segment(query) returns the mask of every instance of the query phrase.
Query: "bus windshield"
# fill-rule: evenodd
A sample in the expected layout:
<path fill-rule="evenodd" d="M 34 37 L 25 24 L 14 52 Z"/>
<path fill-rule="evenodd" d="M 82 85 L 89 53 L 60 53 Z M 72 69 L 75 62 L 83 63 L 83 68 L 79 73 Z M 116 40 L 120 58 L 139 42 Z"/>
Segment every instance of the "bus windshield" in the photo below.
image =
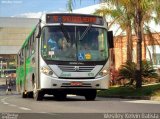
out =
<path fill-rule="evenodd" d="M 87 26 L 66 26 L 62 25 L 60 26 L 45 26 L 42 31 L 41 42 L 41 50 L 42 56 L 44 60 L 64 61 L 103 61 L 107 60 L 108 56 L 108 49 L 107 34 L 105 28 L 93 27 L 91 25 Z"/>

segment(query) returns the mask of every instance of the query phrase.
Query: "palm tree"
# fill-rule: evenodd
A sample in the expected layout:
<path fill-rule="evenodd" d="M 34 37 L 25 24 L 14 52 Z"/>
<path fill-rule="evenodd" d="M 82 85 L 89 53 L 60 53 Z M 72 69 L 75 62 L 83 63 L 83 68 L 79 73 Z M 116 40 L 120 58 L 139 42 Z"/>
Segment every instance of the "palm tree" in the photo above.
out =
<path fill-rule="evenodd" d="M 155 9 L 154 10 L 153 6 L 159 7 L 160 6 L 159 2 L 156 1 L 158 0 L 131 0 L 133 6 L 135 6 L 135 12 L 134 17 L 135 29 L 136 27 L 135 31 L 137 38 L 137 62 L 136 73 L 135 77 L 137 81 L 136 86 L 138 88 L 140 88 L 142 85 L 142 44 L 143 28 L 144 22 L 148 22 L 149 20 L 153 19 L 153 15 L 152 14 L 154 13 Z"/>
<path fill-rule="evenodd" d="M 141 73 L 142 69 L 141 70 L 142 60 L 142 46 L 143 30 L 144 32 L 143 26 L 145 22 L 149 22 L 153 18 L 152 13 L 153 15 L 153 11 L 160 11 L 160 2 L 157 0 L 121 0 L 103 0 L 103 1 L 113 6 L 108 9 L 104 9 L 103 7 L 104 13 L 105 13 L 109 11 L 110 10 L 112 11 L 114 7 L 116 10 L 120 10 L 118 9 L 121 8 L 123 9 L 121 16 L 126 16 L 124 20 L 122 19 L 116 19 L 119 21 L 115 23 L 117 23 L 121 26 L 122 25 L 118 23 L 120 23 L 119 20 L 124 22 L 125 21 L 126 26 L 127 26 L 125 30 L 127 35 L 128 46 L 129 45 L 130 45 L 129 42 L 133 43 L 129 37 L 131 33 L 132 30 L 128 30 L 133 27 L 129 25 L 133 25 L 135 32 L 135 33 L 137 37 L 137 63 L 135 76 L 136 82 L 136 87 L 139 88 L 142 86 L 142 77 Z M 153 6 L 156 6 L 156 9 L 153 9 Z M 111 11 L 110 13 L 111 17 L 113 15 Z M 159 15 L 160 16 L 159 12 L 155 12 Z M 117 15 L 118 18 L 121 15 Z M 130 47 L 126 48 L 128 49 Z M 129 53 L 130 52 L 126 53 L 129 54 Z"/>
<path fill-rule="evenodd" d="M 112 7 L 110 8 L 106 7 L 106 8 L 97 9 L 95 13 L 96 14 L 102 15 L 105 16 L 109 16 L 111 17 L 113 21 L 111 22 L 110 23 L 109 28 L 114 24 L 119 24 L 120 28 L 120 29 L 124 30 L 121 32 L 126 32 L 127 42 L 127 61 L 132 61 L 132 50 L 133 46 L 132 39 L 132 16 L 131 16 L 129 8 L 127 4 L 123 4 L 126 6 L 124 7 L 122 7 L 118 5 L 117 8 Z"/>
<path fill-rule="evenodd" d="M 113 6 L 112 9 L 115 5 L 115 10 L 119 10 L 118 11 L 122 8 L 123 9 L 121 13 L 116 16 L 116 17 L 123 18 L 125 19 L 118 19 L 117 18 L 118 22 L 117 22 L 121 27 L 123 23 L 126 27 L 127 42 L 127 58 L 128 62 L 130 60 L 129 56 L 129 52 L 131 52 L 129 48 L 129 45 L 132 46 L 131 35 L 132 33 L 131 26 L 132 18 L 135 24 L 135 30 L 137 37 L 137 68 L 135 75 L 135 77 L 137 80 L 137 88 L 141 87 L 142 83 L 141 73 L 141 69 L 142 51 L 141 45 L 142 37 L 141 28 L 142 30 L 141 23 L 141 15 L 140 4 L 136 2 L 138 4 L 135 4 L 135 2 L 131 0 L 104 0 L 104 1 L 109 3 Z M 109 11 L 108 8 L 104 10 L 105 12 L 103 13 L 106 13 L 106 11 Z M 108 13 L 112 16 L 113 16 L 113 12 Z M 120 24 L 119 23 L 119 21 L 123 21 L 122 22 L 122 24 Z M 114 11 L 114 9 L 112 10 L 111 8 L 111 11 Z M 130 42 L 131 44 L 129 44 Z"/>
<path fill-rule="evenodd" d="M 66 5 L 67 11 L 72 12 L 73 10 L 73 0 L 68 0 Z M 75 3 L 75 0 L 74 1 Z"/>
<path fill-rule="evenodd" d="M 76 2 L 76 0 L 68 0 L 66 6 L 68 12 L 72 12 L 73 10 L 74 5 Z M 81 5 L 81 0 L 79 0 L 79 1 Z M 95 2 L 95 0 L 92 1 Z M 98 0 L 101 1 L 103 0 Z"/>

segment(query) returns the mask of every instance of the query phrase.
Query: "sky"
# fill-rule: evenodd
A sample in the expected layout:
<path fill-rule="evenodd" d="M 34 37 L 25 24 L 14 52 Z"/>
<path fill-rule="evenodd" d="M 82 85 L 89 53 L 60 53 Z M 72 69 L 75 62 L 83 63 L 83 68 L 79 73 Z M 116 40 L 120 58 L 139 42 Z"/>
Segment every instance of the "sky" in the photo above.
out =
<path fill-rule="evenodd" d="M 0 0 L 0 17 L 8 17 L 19 16 L 23 16 L 25 14 L 39 13 L 46 12 L 63 12 L 67 11 L 67 6 L 66 8 L 67 2 L 69 0 Z M 73 0 L 73 9 L 77 9 L 93 5 L 99 3 L 99 0 Z"/>

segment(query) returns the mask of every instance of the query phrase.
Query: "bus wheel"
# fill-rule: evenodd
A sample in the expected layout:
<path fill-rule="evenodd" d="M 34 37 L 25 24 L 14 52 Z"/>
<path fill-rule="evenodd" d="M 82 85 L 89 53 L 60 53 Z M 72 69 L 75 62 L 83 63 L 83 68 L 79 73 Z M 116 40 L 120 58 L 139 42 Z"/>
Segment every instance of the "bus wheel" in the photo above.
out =
<path fill-rule="evenodd" d="M 22 92 L 22 98 L 27 98 L 27 93 L 26 92 Z"/>
<path fill-rule="evenodd" d="M 27 95 L 28 98 L 33 98 L 33 92 L 28 92 Z"/>
<path fill-rule="evenodd" d="M 87 91 L 87 93 L 85 94 L 85 98 L 87 101 L 91 101 L 95 100 L 97 92 L 96 90 L 91 90 Z"/>
<path fill-rule="evenodd" d="M 34 92 L 34 99 L 37 101 L 42 101 L 43 99 L 44 94 L 43 93 L 41 90 L 36 90 L 38 91 Z"/>
<path fill-rule="evenodd" d="M 36 85 L 34 82 L 33 96 L 33 97 L 36 101 L 40 101 L 43 100 L 43 96 L 44 96 L 43 92 L 41 90 L 37 90 Z"/>

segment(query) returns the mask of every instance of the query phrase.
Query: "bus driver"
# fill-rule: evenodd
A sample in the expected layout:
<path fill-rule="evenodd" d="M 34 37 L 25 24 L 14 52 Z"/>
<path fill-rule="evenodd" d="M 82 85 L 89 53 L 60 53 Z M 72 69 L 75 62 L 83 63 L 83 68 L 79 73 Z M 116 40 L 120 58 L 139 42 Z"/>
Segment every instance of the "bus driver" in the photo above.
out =
<path fill-rule="evenodd" d="M 51 51 L 55 51 L 59 49 L 57 40 L 58 40 L 56 36 L 56 34 L 51 34 L 49 39 L 48 40 L 48 44 L 50 52 Z"/>

